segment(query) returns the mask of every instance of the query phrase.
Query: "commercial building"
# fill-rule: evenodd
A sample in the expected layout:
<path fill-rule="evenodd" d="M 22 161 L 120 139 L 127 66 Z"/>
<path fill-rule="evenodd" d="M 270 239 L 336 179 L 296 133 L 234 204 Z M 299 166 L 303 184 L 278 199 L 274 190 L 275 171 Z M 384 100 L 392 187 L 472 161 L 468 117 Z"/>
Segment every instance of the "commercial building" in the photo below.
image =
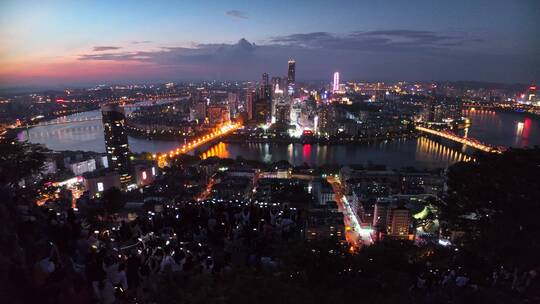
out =
<path fill-rule="evenodd" d="M 446 97 L 442 98 L 429 97 L 429 99 L 425 102 L 424 107 L 420 115 L 423 121 L 427 122 L 436 123 L 447 122 L 455 120 L 460 118 L 462 114 L 462 104 L 460 100 L 456 98 L 450 98 Z"/>
<path fill-rule="evenodd" d="M 386 230 L 387 219 L 388 215 L 388 211 L 390 207 L 390 202 L 383 200 L 381 200 L 376 203 L 374 207 L 373 222 L 373 227 L 375 231 L 380 232 L 385 232 Z"/>
<path fill-rule="evenodd" d="M 252 120 L 254 115 L 253 116 L 254 110 L 254 95 L 252 91 L 248 91 L 246 94 L 246 108 L 247 116 L 248 120 Z"/>
<path fill-rule="evenodd" d="M 84 174 L 84 181 L 85 187 L 88 192 L 89 197 L 93 197 L 97 195 L 110 188 L 115 187 L 120 189 L 123 185 L 121 183 L 121 176 L 118 172 L 112 171 L 96 171 Z"/>
<path fill-rule="evenodd" d="M 42 175 L 55 174 L 58 170 L 57 164 L 55 160 L 51 158 L 52 159 L 46 159 L 43 164 L 43 166 L 41 172 Z"/>
<path fill-rule="evenodd" d="M 75 175 L 82 175 L 83 173 L 90 172 L 96 170 L 96 162 L 94 158 L 72 163 L 69 164 L 69 170 Z"/>
<path fill-rule="evenodd" d="M 238 108 L 238 94 L 234 92 L 229 92 L 228 95 L 228 102 L 229 112 L 231 117 L 236 117 Z"/>
<path fill-rule="evenodd" d="M 273 115 L 275 119 L 275 122 L 278 122 L 284 124 L 290 124 L 291 120 L 291 98 L 288 96 L 276 96 L 273 100 Z"/>
<path fill-rule="evenodd" d="M 142 162 L 134 164 L 134 170 L 135 181 L 138 187 L 142 187 L 146 186 L 154 182 L 155 178 L 158 173 L 158 167 L 152 162 Z"/>
<path fill-rule="evenodd" d="M 331 135 L 335 135 L 338 129 L 335 123 L 335 109 L 333 105 L 323 104 L 318 108 L 318 121 L 317 132 L 319 136 L 327 137 Z"/>
<path fill-rule="evenodd" d="M 109 166 L 112 170 L 118 173 L 120 177 L 120 181 L 122 188 L 126 188 L 132 182 L 130 160 L 130 150 L 129 150 L 127 134 L 125 128 L 125 123 L 126 117 L 123 108 L 115 104 L 108 104 L 103 106 L 102 107 L 102 116 L 107 157 Z"/>
<path fill-rule="evenodd" d="M 263 73 L 262 75 L 261 92 L 261 99 L 265 102 L 270 103 L 271 101 L 271 88 L 269 80 L 269 76 L 267 73 Z"/>
<path fill-rule="evenodd" d="M 258 100 L 258 102 L 256 102 L 254 106 L 254 110 L 253 119 L 259 124 L 264 124 L 268 122 L 271 115 L 271 108 L 270 103 L 269 103 L 264 100 Z"/>
<path fill-rule="evenodd" d="M 388 210 L 387 217 L 387 236 L 393 238 L 400 238 L 405 239 L 409 238 L 409 234 L 411 219 L 411 217 L 409 209 L 403 206 L 396 206 Z"/>
<path fill-rule="evenodd" d="M 378 239 L 386 238 L 403 239 L 412 239 L 414 235 L 410 234 L 412 218 L 411 210 L 403 205 L 386 199 L 378 200 L 375 205 L 373 219 L 373 227 Z"/>
<path fill-rule="evenodd" d="M 306 230 L 306 236 L 307 241 L 318 241 L 330 239 L 335 239 L 339 242 L 345 242 L 345 238 L 344 234 L 345 228 L 343 220 L 343 214 L 340 212 L 335 212 L 331 210 L 323 209 L 314 209 L 308 211 L 307 215 Z"/>
<path fill-rule="evenodd" d="M 282 94 L 285 89 L 286 89 L 286 85 L 281 77 L 273 77 L 271 78 L 272 92 L 274 94 L 276 94 L 276 92 L 280 92 Z"/>
<path fill-rule="evenodd" d="M 295 63 L 296 63 L 294 59 L 289 59 L 288 64 L 287 86 L 287 90 L 289 95 L 293 95 L 295 91 Z"/>
<path fill-rule="evenodd" d="M 218 126 L 227 123 L 230 119 L 230 115 L 228 107 L 227 107 L 223 105 L 213 105 L 208 107 L 207 112 L 208 110 L 208 119 L 209 123 L 213 126 Z"/>
<path fill-rule="evenodd" d="M 322 179 L 314 183 L 316 200 L 318 205 L 325 205 L 329 201 L 336 201 L 336 197 L 334 191 L 332 187 L 325 179 Z"/>
<path fill-rule="evenodd" d="M 340 89 L 340 85 L 339 80 L 340 82 L 340 77 L 339 72 L 335 72 L 333 75 L 333 92 L 338 92 Z"/>
<path fill-rule="evenodd" d="M 204 122 L 206 118 L 207 114 L 207 101 L 205 100 L 202 100 L 195 102 L 195 106 L 192 110 L 191 120 L 197 120 L 200 122 Z"/>
<path fill-rule="evenodd" d="M 539 100 L 540 100 L 539 96 L 537 92 L 537 86 L 535 85 L 530 85 L 528 89 L 526 95 L 526 100 L 529 102 L 536 102 Z"/>
<path fill-rule="evenodd" d="M 247 198 L 251 191 L 252 187 L 252 183 L 250 177 L 234 176 L 228 176 L 227 178 L 214 185 L 211 193 L 213 198 L 226 199 L 243 199 Z"/>

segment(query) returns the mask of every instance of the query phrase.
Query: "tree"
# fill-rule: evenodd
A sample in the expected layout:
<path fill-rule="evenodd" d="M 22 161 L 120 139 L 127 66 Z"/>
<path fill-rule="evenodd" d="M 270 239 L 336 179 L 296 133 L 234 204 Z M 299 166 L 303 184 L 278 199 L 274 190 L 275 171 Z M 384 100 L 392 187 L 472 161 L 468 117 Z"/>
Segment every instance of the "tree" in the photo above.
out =
<path fill-rule="evenodd" d="M 515 263 L 531 264 L 540 254 L 540 222 L 537 217 L 540 212 L 540 148 L 532 149 L 511 149 L 502 154 L 489 154 L 479 156 L 476 162 L 460 163 L 456 164 L 449 169 L 448 176 L 449 193 L 445 203 L 441 205 L 442 218 L 452 225 L 462 229 L 467 228 L 467 232 L 464 242 L 472 251 L 488 260 L 506 260 Z"/>
<path fill-rule="evenodd" d="M 174 164 L 178 164 L 184 166 L 192 166 L 197 164 L 201 161 L 200 157 L 187 154 L 180 154 L 180 155 L 173 159 Z"/>
<path fill-rule="evenodd" d="M 45 158 L 45 153 L 47 149 L 40 145 L 16 142 L 16 140 L 11 140 L 5 139 L 0 141 L 0 185 L 11 186 L 17 183 L 22 179 L 33 174 L 37 174 L 42 171 Z"/>

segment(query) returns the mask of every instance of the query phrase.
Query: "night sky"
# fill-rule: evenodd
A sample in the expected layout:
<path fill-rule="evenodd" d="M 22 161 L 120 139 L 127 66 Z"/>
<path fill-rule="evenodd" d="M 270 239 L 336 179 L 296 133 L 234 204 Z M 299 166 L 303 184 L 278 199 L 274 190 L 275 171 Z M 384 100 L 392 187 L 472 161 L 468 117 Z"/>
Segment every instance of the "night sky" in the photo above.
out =
<path fill-rule="evenodd" d="M 52 1 L 0 0 L 0 86 L 49 85 L 87 85 L 103 83 L 123 83 L 192 80 L 257 80 L 264 71 L 273 76 L 286 75 L 288 57 L 297 59 L 297 80 L 331 80 L 333 71 L 341 71 L 342 79 L 359 80 L 471 80 L 512 83 L 537 83 L 540 77 L 540 0 L 368 1 L 212 1 Z"/>

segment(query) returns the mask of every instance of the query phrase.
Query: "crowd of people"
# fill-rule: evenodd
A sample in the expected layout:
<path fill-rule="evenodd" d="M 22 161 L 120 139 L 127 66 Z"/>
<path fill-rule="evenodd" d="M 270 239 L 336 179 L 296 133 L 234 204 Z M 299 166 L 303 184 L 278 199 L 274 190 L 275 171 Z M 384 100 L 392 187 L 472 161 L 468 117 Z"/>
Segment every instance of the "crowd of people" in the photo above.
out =
<path fill-rule="evenodd" d="M 520 294 L 526 291 L 532 286 L 537 274 L 535 269 L 524 270 L 516 268 L 512 271 L 507 270 L 503 265 L 492 272 L 491 276 L 479 277 L 473 277 L 468 273 L 472 269 L 467 269 L 460 267 L 453 267 L 444 271 L 438 271 L 438 269 L 431 269 L 420 273 L 416 278 L 415 284 L 411 287 L 411 291 L 428 298 L 433 297 L 438 299 L 447 297 L 450 301 L 455 295 L 467 290 L 472 291 L 477 291 L 481 286 L 492 291 L 514 294 Z"/>
<path fill-rule="evenodd" d="M 75 209 L 61 211 L 18 202 L 15 197 L 12 203 L 1 205 L 0 213 L 3 227 L 1 237 L 0 272 L 2 276 L 1 298 L 11 299 L 9 303 L 26 303 L 39 299 L 40 303 L 122 303 L 137 300 L 143 303 L 151 298 L 162 280 L 173 274 L 183 273 L 187 276 L 194 274 L 207 275 L 217 279 L 234 266 L 241 265 L 262 271 L 279 269 L 280 261 L 272 255 L 272 244 L 289 240 L 292 235 L 300 231 L 299 211 L 284 205 L 268 205 L 251 202 L 237 202 L 212 200 L 155 206 L 153 210 L 141 212 L 136 219 L 128 221 L 126 217 L 109 217 L 108 221 L 91 222 Z"/>

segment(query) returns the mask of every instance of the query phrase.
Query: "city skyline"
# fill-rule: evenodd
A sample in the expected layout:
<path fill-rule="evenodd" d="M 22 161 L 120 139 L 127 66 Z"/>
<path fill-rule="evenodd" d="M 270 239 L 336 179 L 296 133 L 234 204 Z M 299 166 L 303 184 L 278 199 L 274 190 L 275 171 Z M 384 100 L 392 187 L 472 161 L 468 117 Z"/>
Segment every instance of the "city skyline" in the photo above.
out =
<path fill-rule="evenodd" d="M 540 144 L 540 0 L 373 1 L 329 0 L 211 0 L 189 1 L 167 0 L 0 0 L 0 270 L 0 303 L 98 303 L 102 304 L 157 303 L 385 303 L 540 303 L 540 224 Z"/>
<path fill-rule="evenodd" d="M 449 4 L 436 5 L 427 1 L 416 1 L 412 4 L 396 3 L 389 5 L 365 4 L 342 1 L 333 4 L 331 9 L 326 2 L 299 2 L 290 4 L 279 2 L 266 5 L 236 1 L 225 3 L 188 3 L 178 4 L 168 1 L 159 1 L 156 5 L 148 7 L 139 2 L 87 3 L 21 1 L 1 3 L 0 85 L 4 87 L 25 86 L 92 85 L 102 83 L 145 83 L 190 80 L 246 80 L 259 79 L 261 73 L 266 72 L 273 76 L 283 76 L 287 73 L 286 60 L 293 57 L 301 67 L 296 74 L 300 81 L 331 80 L 332 72 L 339 71 L 343 80 L 467 80 L 512 83 L 536 83 L 540 75 L 538 55 L 540 44 L 534 30 L 538 28 L 540 5 L 534 1 L 511 3 L 499 1 L 467 3 L 460 1 Z"/>

